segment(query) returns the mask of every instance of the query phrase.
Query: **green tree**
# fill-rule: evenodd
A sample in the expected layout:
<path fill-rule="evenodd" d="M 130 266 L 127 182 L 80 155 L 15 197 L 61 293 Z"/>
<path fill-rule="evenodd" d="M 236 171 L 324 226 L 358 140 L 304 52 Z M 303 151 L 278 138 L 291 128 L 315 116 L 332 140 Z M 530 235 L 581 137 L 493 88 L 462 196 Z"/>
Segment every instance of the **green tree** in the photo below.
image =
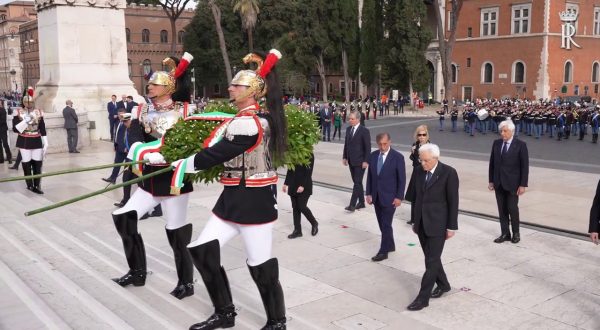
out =
<path fill-rule="evenodd" d="M 258 15 L 260 11 L 259 7 L 258 0 L 233 0 L 234 5 L 233 10 L 240 15 L 241 20 L 243 29 L 247 32 L 248 43 L 249 47 L 249 51 L 252 52 L 254 48 L 253 39 L 253 31 L 256 25 L 258 19 Z"/>
<path fill-rule="evenodd" d="M 442 18 L 445 13 L 441 13 L 440 0 L 434 0 L 433 7 L 434 5 L 437 24 L 437 32 L 439 43 L 440 56 L 441 60 L 445 94 L 446 99 L 450 99 L 453 97 L 453 93 L 451 77 L 451 69 L 452 55 L 456 39 L 456 31 L 458 22 L 463 4 L 463 0 L 452 0 L 447 3 L 450 5 L 449 12 L 449 17 L 450 19 L 448 23 L 449 31 L 447 35 L 445 32 L 444 25 L 442 22 Z"/>
<path fill-rule="evenodd" d="M 375 6 L 376 0 L 364 0 L 363 4 L 360 31 L 360 80 L 370 89 L 376 80 L 377 68 L 378 46 L 380 42 L 377 33 L 377 22 Z"/>
<path fill-rule="evenodd" d="M 350 102 L 350 91 L 351 83 L 350 76 L 356 76 L 356 63 L 355 59 L 358 53 L 356 46 L 358 35 L 358 1 L 338 0 L 329 1 L 328 20 L 329 37 L 337 47 L 336 53 L 340 56 L 342 69 L 344 77 L 345 93 L 344 97 L 346 102 Z"/>
<path fill-rule="evenodd" d="M 385 53 L 383 57 L 383 65 L 384 69 L 382 73 L 384 77 L 385 85 L 403 90 L 412 93 L 413 88 L 424 90 L 428 88 L 430 76 L 425 56 L 425 52 L 432 38 L 432 33 L 426 23 L 426 6 L 422 1 L 406 0 L 387 0 L 384 13 L 387 37 L 385 41 Z"/>

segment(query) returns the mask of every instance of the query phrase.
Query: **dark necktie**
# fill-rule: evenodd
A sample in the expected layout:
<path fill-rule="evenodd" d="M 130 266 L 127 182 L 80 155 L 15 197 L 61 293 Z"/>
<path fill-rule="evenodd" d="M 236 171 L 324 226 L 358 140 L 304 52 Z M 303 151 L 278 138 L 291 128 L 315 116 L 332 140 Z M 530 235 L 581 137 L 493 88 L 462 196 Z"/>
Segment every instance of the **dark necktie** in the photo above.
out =
<path fill-rule="evenodd" d="M 425 186 L 426 188 L 432 176 L 432 173 L 429 171 L 428 170 L 426 175 L 425 182 Z"/>
<path fill-rule="evenodd" d="M 352 139 L 354 135 L 356 130 L 356 126 L 352 127 L 350 138 L 351 139 Z"/>
<path fill-rule="evenodd" d="M 507 152 L 508 146 L 507 142 L 504 142 L 503 145 L 501 152 L 501 155 L 503 155 Z"/>
<path fill-rule="evenodd" d="M 379 158 L 378 156 L 377 169 L 377 174 L 379 175 L 383 166 L 384 161 L 383 158 L 383 153 L 380 153 Z"/>

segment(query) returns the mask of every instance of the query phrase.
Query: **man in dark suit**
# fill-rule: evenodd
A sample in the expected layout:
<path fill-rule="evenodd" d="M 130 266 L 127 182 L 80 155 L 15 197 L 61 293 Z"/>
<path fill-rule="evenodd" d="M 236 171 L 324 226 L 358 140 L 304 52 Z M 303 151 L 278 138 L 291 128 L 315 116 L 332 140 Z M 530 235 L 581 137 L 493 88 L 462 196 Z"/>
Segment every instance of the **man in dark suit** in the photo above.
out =
<path fill-rule="evenodd" d="M 345 141 L 343 151 L 343 162 L 344 166 L 349 166 L 350 171 L 353 183 L 353 190 L 349 206 L 345 208 L 348 211 L 353 212 L 357 209 L 365 208 L 364 197 L 363 178 L 365 170 L 368 166 L 368 157 L 371 151 L 370 142 L 370 133 L 368 129 L 359 123 L 360 118 L 358 112 L 351 112 L 348 120 L 350 125 L 347 129 L 345 137 Z"/>
<path fill-rule="evenodd" d="M 132 96 L 127 96 L 126 100 L 125 107 L 127 113 L 131 113 L 134 107 L 138 106 L 138 103 L 134 101 Z"/>
<path fill-rule="evenodd" d="M 111 101 L 107 103 L 108 120 L 109 120 L 110 127 L 111 141 L 114 141 L 114 137 L 115 129 L 119 121 L 118 116 L 117 108 L 116 95 L 112 95 L 111 97 Z"/>
<path fill-rule="evenodd" d="M 371 260 L 375 262 L 387 259 L 388 252 L 395 252 L 395 244 L 393 236 L 392 220 L 396 209 L 404 198 L 404 191 L 406 183 L 404 157 L 398 152 L 391 148 L 391 141 L 389 133 L 381 133 L 376 136 L 376 140 L 379 150 L 372 152 L 369 158 L 369 167 L 367 175 L 366 196 L 367 203 L 374 205 L 376 215 L 382 237 L 379 251 Z"/>
<path fill-rule="evenodd" d="M 599 180 L 597 187 L 595 195 L 592 206 L 590 211 L 589 230 L 590 238 L 594 244 L 599 245 L 599 240 L 600 220 L 600 182 Z"/>
<path fill-rule="evenodd" d="M 8 141 L 8 131 L 7 116 L 7 112 L 3 105 L 0 104 L 0 163 L 4 163 L 4 155 L 2 149 L 3 147 L 6 154 L 6 158 L 9 164 L 12 164 L 12 156 L 10 148 Z"/>
<path fill-rule="evenodd" d="M 127 109 L 127 95 L 124 95 L 124 93 L 121 97 L 122 99 L 116 103 L 117 109 L 118 109 L 122 108 Z"/>
<path fill-rule="evenodd" d="M 421 161 L 422 169 L 414 168 L 417 173 L 415 179 L 415 214 L 413 230 L 418 236 L 425 258 L 426 269 L 422 279 L 421 286 L 418 296 L 406 309 L 413 311 L 419 310 L 428 306 L 429 298 L 438 298 L 451 289 L 441 262 L 441 257 L 446 239 L 453 237 L 458 227 L 457 223 L 459 198 L 459 179 L 455 169 L 439 161 L 440 150 L 437 145 L 429 143 L 421 146 L 419 150 L 419 156 Z"/>
<path fill-rule="evenodd" d="M 332 120 L 332 115 L 333 117 L 332 111 L 326 103 L 323 108 L 323 109 L 320 110 L 320 116 L 322 131 L 323 136 L 323 140 L 324 142 L 327 138 L 327 141 L 331 141 L 330 136 L 331 138 L 331 132 L 330 132 Z"/>
<path fill-rule="evenodd" d="M 78 140 L 78 117 L 75 111 L 72 107 L 74 103 L 70 100 L 66 100 L 66 106 L 63 110 L 64 126 L 67 132 L 67 142 L 69 153 L 78 153 L 80 152 L 76 149 Z"/>
<path fill-rule="evenodd" d="M 129 149 L 129 145 L 131 145 L 128 140 L 127 133 L 127 129 L 130 124 L 130 116 L 125 117 L 125 112 L 126 113 L 124 108 L 120 108 L 118 111 L 118 117 L 120 120 L 115 132 L 114 146 L 115 154 L 114 162 L 115 164 L 124 162 L 127 156 Z M 113 167 L 111 175 L 107 178 L 102 178 L 103 181 L 114 184 L 116 183 L 116 180 L 119 174 L 120 167 Z M 128 200 L 129 198 L 124 198 L 124 200 Z"/>
<path fill-rule="evenodd" d="M 519 226 L 519 213 L 518 204 L 519 196 L 525 193 L 526 188 L 528 185 L 529 159 L 527 147 L 526 143 L 514 137 L 515 126 L 511 120 L 505 120 L 499 124 L 499 128 L 502 138 L 494 141 L 489 163 L 489 181 L 488 190 L 494 190 L 498 207 L 500 224 L 501 224 L 501 235 L 493 241 L 499 243 L 510 240 L 513 244 L 520 242 Z M 511 223 L 512 231 L 512 238 L 509 228 L 509 222 Z"/>

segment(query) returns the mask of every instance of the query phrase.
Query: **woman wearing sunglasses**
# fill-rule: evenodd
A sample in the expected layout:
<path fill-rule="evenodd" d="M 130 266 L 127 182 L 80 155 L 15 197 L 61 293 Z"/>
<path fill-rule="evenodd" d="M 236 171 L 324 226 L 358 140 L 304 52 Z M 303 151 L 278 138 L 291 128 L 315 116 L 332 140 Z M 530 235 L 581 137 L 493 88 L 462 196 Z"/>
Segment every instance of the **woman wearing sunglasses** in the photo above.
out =
<path fill-rule="evenodd" d="M 405 199 L 411 202 L 411 215 L 410 220 L 406 223 L 412 225 L 414 220 L 414 213 L 413 204 L 416 192 L 415 191 L 415 177 L 416 173 L 415 168 L 421 166 L 419 158 L 419 148 L 423 145 L 430 142 L 429 139 L 428 129 L 427 125 L 421 125 L 416 128 L 414 135 L 414 139 L 415 141 L 412 145 L 411 149 L 411 153 L 409 157 L 412 161 L 412 165 L 413 169 L 405 197 Z"/>

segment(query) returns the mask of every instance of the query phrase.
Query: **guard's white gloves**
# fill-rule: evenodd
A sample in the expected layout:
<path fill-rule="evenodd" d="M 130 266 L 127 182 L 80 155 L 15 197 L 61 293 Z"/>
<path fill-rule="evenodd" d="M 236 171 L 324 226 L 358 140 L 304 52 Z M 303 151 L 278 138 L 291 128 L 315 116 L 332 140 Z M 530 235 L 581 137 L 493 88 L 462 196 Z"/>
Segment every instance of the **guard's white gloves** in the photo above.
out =
<path fill-rule="evenodd" d="M 47 150 L 49 145 L 48 144 L 48 140 L 47 136 L 42 136 L 43 152 L 43 157 L 46 158 Z"/>
<path fill-rule="evenodd" d="M 144 155 L 143 159 L 148 161 L 151 164 L 165 164 L 166 162 L 163 156 L 163 155 L 158 152 L 152 152 L 154 153 L 149 153 Z"/>

